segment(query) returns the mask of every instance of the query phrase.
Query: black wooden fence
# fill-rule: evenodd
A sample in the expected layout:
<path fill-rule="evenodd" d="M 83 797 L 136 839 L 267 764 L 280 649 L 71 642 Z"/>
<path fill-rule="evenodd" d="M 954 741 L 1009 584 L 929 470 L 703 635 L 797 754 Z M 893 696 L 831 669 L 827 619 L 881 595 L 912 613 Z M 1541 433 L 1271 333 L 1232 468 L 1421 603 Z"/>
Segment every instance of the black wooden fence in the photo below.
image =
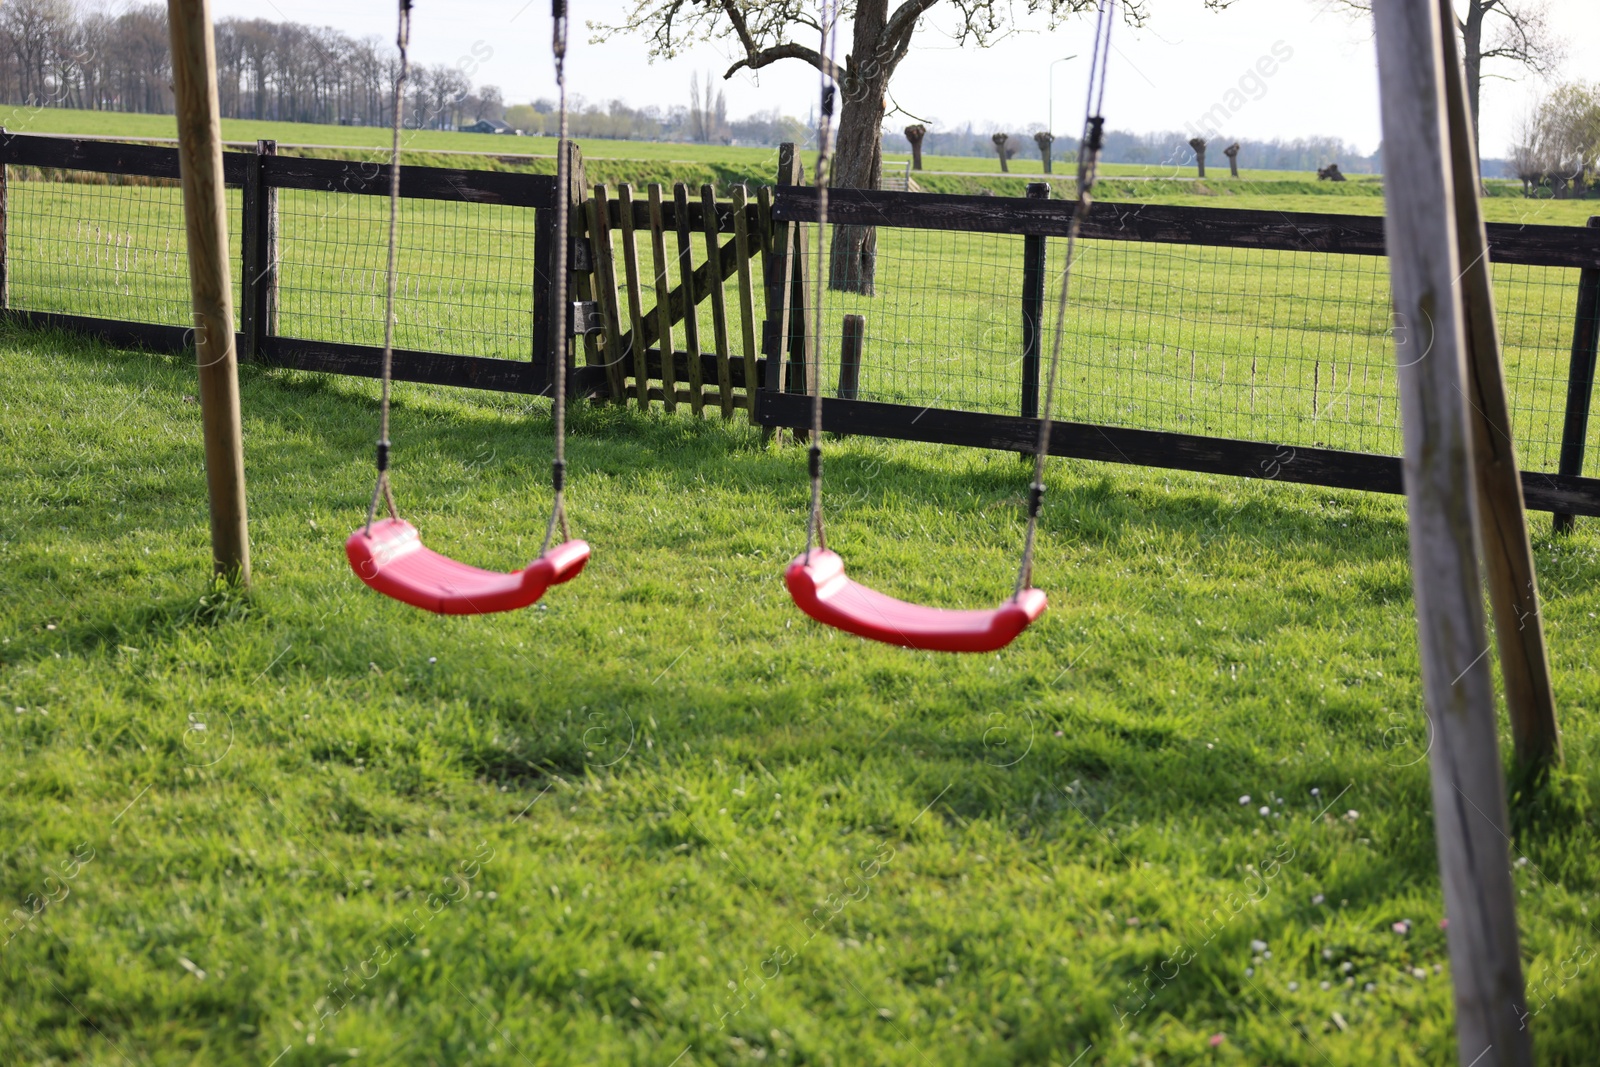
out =
<path fill-rule="evenodd" d="M 379 375 L 382 346 L 280 334 L 277 298 L 282 252 L 277 206 L 279 192 L 289 190 L 366 197 L 388 197 L 390 172 L 382 163 L 277 156 L 272 142 L 263 141 L 255 153 L 224 152 L 225 184 L 241 189 L 239 235 L 238 350 L 242 358 L 282 367 L 364 376 Z M 554 243 L 555 178 L 547 176 L 409 166 L 402 168 L 401 197 L 412 200 L 531 209 L 535 212 L 532 277 L 526 307 L 534 324 L 548 322 Z M 30 177 L 89 187 L 122 183 L 175 183 L 179 177 L 178 151 L 174 148 L 0 133 L 0 166 L 33 169 Z M 538 394 L 549 388 L 552 344 L 548 329 L 532 328 L 525 358 L 498 358 L 402 349 L 394 351 L 393 376 L 398 380 Z M 17 229 L 14 220 L 0 235 L 0 305 L 11 320 L 81 332 L 158 351 L 179 352 L 190 346 L 190 329 L 171 322 L 143 322 L 16 306 L 7 285 L 9 250 Z M 0 178 L 0 215 L 11 221 L 18 182 Z M 131 250 L 137 230 L 150 227 L 147 219 L 123 219 Z"/>
<path fill-rule="evenodd" d="M 828 431 L 1031 453 L 1036 444 L 1041 350 L 1047 329 L 1045 286 L 1046 240 L 1067 236 L 1072 203 L 1043 199 L 1038 188 L 1026 199 L 838 189 L 829 198 L 829 225 L 1021 236 L 1021 287 L 1012 298 L 1023 351 L 1014 414 L 959 409 L 939 402 L 899 403 L 829 397 L 823 403 L 823 427 Z M 1057 421 L 1051 434 L 1052 455 L 1390 493 L 1403 492 L 1401 464 L 1397 455 L 1089 422 Z M 1577 269 L 1577 291 L 1557 470 L 1522 472 L 1527 506 L 1556 513 L 1558 526 L 1569 525 L 1571 515 L 1600 515 L 1600 479 L 1581 477 L 1600 325 L 1600 218 L 1588 227 L 1488 224 L 1491 257 L 1495 263 Z M 1381 257 L 1385 255 L 1383 218 L 1170 206 L 1097 203 L 1081 229 L 1085 240 Z M 804 276 L 811 265 L 804 253 L 805 225 L 819 219 L 815 189 L 794 183 L 793 160 L 785 156 L 771 203 L 771 225 L 784 253 L 773 255 L 767 279 L 769 316 L 764 337 L 769 373 L 757 404 L 757 420 L 767 427 L 806 428 L 812 419 L 802 367 L 817 375 L 825 338 L 814 338 L 807 306 L 813 298 Z M 873 360 L 870 341 L 862 356 L 858 325 L 844 341 L 856 366 Z"/>
<path fill-rule="evenodd" d="M 574 395 L 751 413 L 764 427 L 808 426 L 807 379 L 822 372 L 824 339 L 812 336 L 804 249 L 817 209 L 814 190 L 799 185 L 799 156 L 786 145 L 776 186 L 724 201 L 651 187 L 647 199 L 584 185 L 581 154 L 573 153 L 571 292 L 592 332 L 567 351 Z M 0 315 L 172 353 L 190 347 L 176 149 L 0 132 Z M 400 181 L 414 246 L 403 301 L 435 316 L 401 334 L 427 343 L 396 349 L 393 372 L 398 380 L 536 394 L 549 390 L 555 345 L 547 327 L 553 290 L 555 179 L 548 176 L 405 166 Z M 264 141 L 254 151 L 223 154 L 237 236 L 239 351 L 244 359 L 305 370 L 376 377 L 387 166 L 380 162 L 281 157 Z M 972 409 L 936 390 L 924 403 L 873 401 L 869 375 L 910 376 L 911 369 L 881 358 L 897 341 L 874 334 L 874 319 L 889 303 L 881 289 L 865 317 L 845 307 L 840 395 L 824 401 L 824 428 L 838 432 L 1028 452 L 1034 447 L 1042 355 L 1052 323 L 1046 312 L 1050 255 L 1067 231 L 1071 206 L 1032 189 L 1027 199 L 837 190 L 830 201 L 831 224 L 945 236 L 1012 236 L 1019 276 L 996 272 L 985 290 L 954 294 L 1004 326 L 995 345 L 1017 363 L 1006 411 Z M 1378 451 L 1129 425 L 1099 418 L 1055 423 L 1052 454 L 1391 493 L 1402 491 L 1400 459 Z M 1527 503 L 1558 515 L 1600 515 L 1600 480 L 1582 477 L 1600 331 L 1600 228 L 1489 225 L 1491 256 L 1495 263 L 1569 269 L 1577 278 L 1562 410 L 1555 470 L 1524 470 Z M 1143 248 L 1209 248 L 1302 253 L 1336 259 L 1384 256 L 1381 218 L 1099 203 L 1083 226 L 1085 240 Z M 973 284 L 956 249 L 917 267 L 906 306 L 924 307 L 931 291 Z M 759 346 L 749 262 L 760 255 L 763 288 Z M 73 216 L 87 205 L 104 217 L 93 224 Z M 1319 360 L 1310 396 L 1317 398 L 1325 370 Z M 1370 292 L 1382 263 L 1361 272 Z M 470 317 L 498 315 L 492 330 Z"/>

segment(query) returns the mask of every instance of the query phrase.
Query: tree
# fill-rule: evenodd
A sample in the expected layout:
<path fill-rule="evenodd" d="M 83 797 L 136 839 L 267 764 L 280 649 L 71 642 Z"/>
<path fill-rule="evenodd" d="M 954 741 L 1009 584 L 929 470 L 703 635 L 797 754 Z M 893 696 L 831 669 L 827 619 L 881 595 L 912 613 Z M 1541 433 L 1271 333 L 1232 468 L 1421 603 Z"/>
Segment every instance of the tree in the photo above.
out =
<path fill-rule="evenodd" d="M 1040 151 L 1044 174 L 1052 174 L 1052 145 L 1055 138 L 1053 134 L 1047 131 L 1034 132 L 1033 137 Z"/>
<path fill-rule="evenodd" d="M 690 134 L 693 140 L 700 143 L 710 143 L 714 141 L 725 141 L 729 139 L 725 95 L 723 91 L 715 89 L 711 75 L 707 74 L 703 87 L 697 73 L 691 73 L 690 91 L 691 101 L 689 110 Z"/>
<path fill-rule="evenodd" d="M 1208 144 L 1207 139 L 1196 137 L 1189 140 L 1188 144 L 1193 151 L 1196 159 L 1198 177 L 1202 179 L 1205 177 L 1205 161 Z"/>
<path fill-rule="evenodd" d="M 836 82 L 842 97 L 835 160 L 828 180 L 837 187 L 876 189 L 881 181 L 881 135 L 890 83 L 924 17 L 940 0 L 901 0 L 892 11 L 889 0 L 841 0 L 840 18 L 851 22 L 843 65 L 802 40 L 819 43 L 822 28 L 811 4 L 800 0 L 635 0 L 620 26 L 589 22 L 597 43 L 616 31 L 638 32 L 648 37 L 652 57 L 671 58 L 683 48 L 708 40 L 733 40 L 743 54 L 724 74 L 725 79 L 744 69 L 757 70 L 786 59 L 807 63 Z M 998 0 L 951 0 L 947 7 L 958 21 L 952 33 L 957 42 L 985 46 L 1010 34 L 1022 15 L 1043 15 L 1052 27 L 1071 15 L 1095 9 L 1098 0 L 1027 0 L 1018 6 Z M 874 263 L 874 231 L 868 227 L 839 227 L 833 237 L 834 253 L 830 285 L 851 291 L 870 292 Z M 1151 0 L 1126 0 L 1123 18 L 1136 25 L 1143 23 Z M 1209 9 L 1225 8 L 1232 0 L 1204 0 Z"/>
<path fill-rule="evenodd" d="M 1002 173 L 1008 172 L 1008 160 L 1015 153 L 1009 144 L 1009 135 L 1004 132 L 993 134 L 991 139 L 999 159 Z"/>
<path fill-rule="evenodd" d="M 903 133 L 911 147 L 913 170 L 922 171 L 922 149 L 923 141 L 926 135 L 926 127 L 920 123 L 905 126 Z"/>
<path fill-rule="evenodd" d="M 1474 145 L 1479 145 L 1479 120 L 1481 87 L 1484 61 L 1509 61 L 1543 77 L 1552 74 L 1565 58 L 1565 42 L 1551 30 L 1548 20 L 1548 0 L 1454 0 L 1457 29 L 1461 36 L 1463 66 L 1465 71 L 1472 124 Z M 1339 6 L 1360 17 L 1370 16 L 1371 0 L 1332 0 Z"/>
<path fill-rule="evenodd" d="M 1542 101 L 1535 112 L 1521 120 L 1516 142 L 1510 149 L 1510 161 L 1523 185 L 1525 195 L 1537 195 L 1541 188 L 1548 187 L 1553 197 L 1583 196 L 1589 187 L 1590 177 L 1600 162 L 1600 84 L 1570 83 L 1559 87 Z"/>

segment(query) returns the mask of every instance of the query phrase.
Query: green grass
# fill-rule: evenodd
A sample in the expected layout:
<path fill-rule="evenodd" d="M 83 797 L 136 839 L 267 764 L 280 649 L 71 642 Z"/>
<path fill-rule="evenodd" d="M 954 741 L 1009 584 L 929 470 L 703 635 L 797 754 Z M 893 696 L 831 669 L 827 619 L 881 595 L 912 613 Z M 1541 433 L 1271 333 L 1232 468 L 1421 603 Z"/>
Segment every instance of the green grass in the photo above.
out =
<path fill-rule="evenodd" d="M 1402 504 L 1394 498 L 1068 462 L 1053 463 L 1037 573 L 1052 610 L 1003 654 L 957 659 L 879 647 L 818 629 L 789 606 L 778 572 L 803 541 L 804 457 L 739 424 L 587 407 L 572 412 L 573 520 L 597 552 L 586 573 L 530 611 L 471 620 L 427 617 L 363 590 L 341 557 L 369 490 L 374 384 L 243 367 L 241 374 L 257 588 L 249 598 L 209 588 L 199 417 L 191 365 L 8 328 L 0 336 L 0 841 L 0 891 L 33 918 L 8 923 L 0 961 L 0 1047 L 24 1064 L 642 1064 L 733 1063 L 1455 1063 L 1432 829 Z M 1517 829 L 1519 916 L 1541 1062 L 1585 1065 L 1600 1034 L 1592 954 L 1600 665 L 1600 531 L 1590 519 L 1560 542 L 1534 517 L 1535 546 L 1569 770 Z M 829 444 L 830 537 L 861 577 L 895 593 L 951 606 L 993 603 L 1010 588 L 1026 474 L 1014 456 L 855 439 Z M 512 567 L 535 551 L 544 520 L 551 425 L 543 402 L 399 385 L 395 421 L 399 501 L 436 547 L 485 566 Z"/>

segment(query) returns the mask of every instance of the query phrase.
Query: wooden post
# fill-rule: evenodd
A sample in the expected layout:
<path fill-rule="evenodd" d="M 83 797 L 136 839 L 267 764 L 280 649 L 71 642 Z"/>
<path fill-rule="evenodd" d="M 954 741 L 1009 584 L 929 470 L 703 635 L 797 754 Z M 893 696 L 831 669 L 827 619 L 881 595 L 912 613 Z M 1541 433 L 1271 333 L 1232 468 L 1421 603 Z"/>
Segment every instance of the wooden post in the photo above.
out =
<path fill-rule="evenodd" d="M 666 248 L 662 186 L 658 183 L 649 183 L 648 190 L 653 267 L 655 274 L 656 313 L 658 324 L 658 340 L 662 365 L 662 393 L 665 410 L 672 413 L 676 407 L 676 369 L 669 296 L 671 291 L 668 258 Z"/>
<path fill-rule="evenodd" d="M 837 395 L 840 399 L 853 400 L 858 399 L 860 371 L 865 330 L 865 317 L 859 314 L 846 314 L 843 318 L 838 386 Z"/>
<path fill-rule="evenodd" d="M 262 139 L 257 141 L 256 152 L 249 160 L 242 192 L 241 283 L 240 331 L 243 337 L 242 358 L 253 361 L 263 358 L 263 341 L 270 333 L 268 326 L 276 300 L 276 191 L 267 184 L 264 161 L 267 156 L 276 154 L 276 141 Z"/>
<path fill-rule="evenodd" d="M 0 162 L 0 311 L 9 307 L 9 290 L 7 254 L 8 184 L 7 165 Z M 0 125 L 0 140 L 8 136 L 6 129 Z"/>
<path fill-rule="evenodd" d="M 580 146 L 569 140 L 568 188 L 565 192 L 568 198 L 569 240 L 568 261 L 570 282 L 568 289 L 571 301 L 591 301 L 596 298 L 595 265 L 598 257 L 594 250 L 584 207 L 588 200 L 585 169 Z M 585 331 L 582 338 L 586 366 L 599 365 L 603 358 L 600 346 L 591 332 Z M 575 351 L 566 348 L 568 361 L 566 380 L 569 396 L 576 393 Z"/>
<path fill-rule="evenodd" d="M 1459 276 L 1440 30 L 1442 0 L 1376 0 L 1374 6 L 1384 143 L 1406 147 L 1386 154 L 1385 197 L 1404 444 L 1403 463 L 1425 709 L 1434 730 L 1429 754 L 1437 847 L 1448 927 L 1460 1064 L 1481 1067 L 1532 1067 L 1508 852 L 1507 819 L 1479 577 L 1475 490 Z"/>
<path fill-rule="evenodd" d="M 1047 253 L 1045 236 L 1024 236 L 1022 291 L 1022 349 L 1020 414 L 1026 418 L 1037 418 L 1039 414 L 1039 382 L 1040 360 L 1044 327 L 1045 276 L 1047 272 Z M 1045 183 L 1029 183 L 1026 192 L 1027 199 L 1049 199 L 1049 186 Z"/>
<path fill-rule="evenodd" d="M 1558 470 L 1560 474 L 1576 476 L 1582 473 L 1589 415 L 1595 385 L 1597 354 L 1600 350 L 1600 268 L 1585 268 L 1580 271 L 1566 403 Z M 1553 517 L 1553 533 L 1567 533 L 1573 529 L 1574 515 L 1557 512 Z M 1592 216 L 1587 223 L 1590 228 L 1600 228 L 1600 216 Z"/>
<path fill-rule="evenodd" d="M 174 95 L 194 325 L 215 573 L 248 587 L 250 570 L 244 464 L 231 283 L 228 259 L 228 228 L 217 93 L 215 50 L 209 0 L 168 0 Z"/>
<path fill-rule="evenodd" d="M 757 383 L 756 370 L 758 345 L 754 322 L 754 299 L 751 276 L 747 194 L 744 185 L 734 185 L 730 192 L 734 209 L 735 245 L 738 261 L 738 281 L 741 320 L 741 336 L 746 410 L 750 420 L 754 422 Z"/>
<path fill-rule="evenodd" d="M 771 212 L 763 191 L 763 217 L 771 226 L 770 242 L 765 256 L 766 316 L 763 332 L 763 352 L 767 361 L 764 388 L 777 393 L 786 389 L 785 366 L 788 357 L 794 270 L 794 223 L 771 221 Z M 784 143 L 780 147 L 776 185 L 780 187 L 797 184 L 799 180 L 799 158 L 794 143 Z"/>
<path fill-rule="evenodd" d="M 1457 193 L 1454 205 L 1456 236 L 1462 268 L 1458 284 L 1464 309 L 1470 421 L 1474 448 L 1479 526 L 1518 774 L 1537 778 L 1560 759 L 1560 744 L 1530 536 L 1502 366 L 1486 232 L 1477 193 L 1480 183 L 1464 76 L 1457 54 L 1453 13 L 1444 11 L 1449 23 L 1440 30 L 1452 180 Z"/>
<path fill-rule="evenodd" d="M 594 291 L 604 328 L 604 364 L 610 397 L 615 403 L 626 404 L 625 372 L 623 365 L 625 354 L 622 349 L 621 316 L 618 309 L 614 254 L 609 217 L 609 206 L 605 184 L 597 184 L 585 205 L 593 264 Z"/>
<path fill-rule="evenodd" d="M 703 411 L 703 370 L 700 358 L 697 297 L 694 291 L 691 230 L 686 186 L 680 182 L 674 184 L 674 209 L 680 279 L 684 300 L 683 322 L 690 393 L 689 399 L 692 412 L 698 417 Z"/>
<path fill-rule="evenodd" d="M 713 338 L 716 354 L 721 417 L 732 418 L 733 405 L 729 337 L 724 285 L 719 266 L 721 258 L 717 209 L 713 187 L 707 183 L 701 186 L 702 226 L 705 239 L 710 288 L 709 294 L 713 313 Z"/>
<path fill-rule="evenodd" d="M 649 384 L 641 290 L 641 282 L 637 253 L 631 184 L 621 183 L 618 190 L 619 217 L 630 329 L 629 337 L 631 342 L 635 379 L 635 394 L 640 411 L 649 410 Z"/>
<path fill-rule="evenodd" d="M 554 360 L 558 352 L 564 357 L 569 350 L 568 337 L 556 337 L 555 293 L 557 237 L 556 210 L 553 203 L 550 208 L 536 208 L 534 238 L 534 275 L 532 291 L 532 333 L 528 389 L 535 395 L 552 394 L 554 379 Z M 569 317 L 566 322 L 567 332 L 571 332 L 572 324 Z M 557 190 L 554 196 L 559 197 L 562 191 Z"/>
<path fill-rule="evenodd" d="M 813 322 L 810 313 L 812 294 L 807 283 L 808 253 L 807 226 L 795 223 L 790 229 L 792 249 L 790 312 L 788 349 L 789 353 L 788 388 L 789 392 L 809 394 L 819 384 L 815 378 L 817 364 Z"/>

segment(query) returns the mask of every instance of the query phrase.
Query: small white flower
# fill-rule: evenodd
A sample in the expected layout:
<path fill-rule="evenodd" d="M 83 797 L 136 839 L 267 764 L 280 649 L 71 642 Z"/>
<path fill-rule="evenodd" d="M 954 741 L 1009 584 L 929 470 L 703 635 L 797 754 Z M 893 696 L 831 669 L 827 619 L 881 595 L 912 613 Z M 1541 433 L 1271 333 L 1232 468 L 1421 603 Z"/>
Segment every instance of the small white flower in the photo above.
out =
<path fill-rule="evenodd" d="M 1326 948 L 1322 951 L 1322 955 L 1325 960 L 1331 960 L 1334 954 L 1332 948 Z"/>
<path fill-rule="evenodd" d="M 1312 900 L 1313 905 L 1321 905 L 1326 899 L 1324 895 L 1320 893 L 1313 895 Z"/>
<path fill-rule="evenodd" d="M 1255 973 L 1253 967 L 1247 967 L 1244 972 L 1246 977 L 1252 977 Z"/>
<path fill-rule="evenodd" d="M 1352 809 L 1345 812 L 1344 819 L 1349 822 L 1354 822 L 1359 818 L 1359 814 L 1356 810 Z"/>
<path fill-rule="evenodd" d="M 1311 787 L 1310 794 L 1314 797 L 1320 796 L 1320 789 L 1317 787 Z"/>
<path fill-rule="evenodd" d="M 1293 981 L 1289 982 L 1287 987 L 1290 993 L 1297 992 L 1299 987 L 1298 982 Z"/>
<path fill-rule="evenodd" d="M 1238 803 L 1242 806 L 1250 804 L 1251 799 L 1250 795 L 1246 794 L 1241 796 Z"/>
<path fill-rule="evenodd" d="M 1267 816 L 1271 813 L 1269 807 L 1265 806 L 1261 806 L 1259 809 L 1259 814 L 1262 816 Z"/>
<path fill-rule="evenodd" d="M 1516 865 L 1518 868 L 1528 866 L 1529 860 L 1525 855 L 1516 859 Z"/>
<path fill-rule="evenodd" d="M 1411 970 L 1412 976 L 1418 979 L 1423 979 L 1427 977 L 1427 972 L 1424 968 L 1416 967 Z"/>
<path fill-rule="evenodd" d="M 1250 942 L 1250 948 L 1255 952 L 1263 952 L 1267 947 L 1267 942 L 1257 939 L 1255 939 Z"/>
<path fill-rule="evenodd" d="M 1376 988 L 1376 984 L 1372 982 L 1368 982 L 1364 987 L 1364 992 L 1373 992 Z"/>
<path fill-rule="evenodd" d="M 1353 963 L 1349 961 L 1345 961 L 1340 966 L 1341 972 L 1347 974 L 1353 970 Z"/>
<path fill-rule="evenodd" d="M 1327 991 L 1331 989 L 1331 983 L 1325 980 L 1320 983 L 1320 990 Z"/>

